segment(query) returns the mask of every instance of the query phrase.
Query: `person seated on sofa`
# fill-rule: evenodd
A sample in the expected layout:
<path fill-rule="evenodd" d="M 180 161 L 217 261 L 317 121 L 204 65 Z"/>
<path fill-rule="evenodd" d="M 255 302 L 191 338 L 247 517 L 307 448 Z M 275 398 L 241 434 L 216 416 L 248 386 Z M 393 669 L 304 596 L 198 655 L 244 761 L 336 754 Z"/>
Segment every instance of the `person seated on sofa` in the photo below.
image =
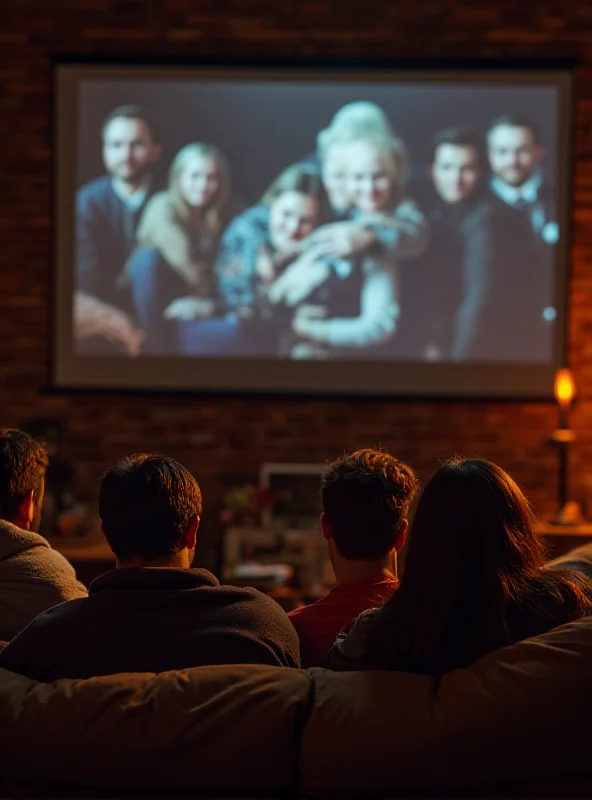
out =
<path fill-rule="evenodd" d="M 327 666 L 329 652 L 339 632 L 366 609 L 379 605 L 397 588 L 397 578 L 389 569 L 394 560 L 396 574 L 396 554 L 405 544 L 408 511 L 419 486 L 417 478 L 410 467 L 387 453 L 363 448 L 332 463 L 322 477 L 321 488 L 322 503 L 321 528 L 328 545 L 329 554 L 337 582 L 329 593 L 314 603 L 291 612 L 289 616 L 299 635 L 303 666 Z"/>
<path fill-rule="evenodd" d="M 202 569 L 191 569 L 203 502 L 197 481 L 185 467 L 171 458 L 152 454 L 137 454 L 124 459 L 105 473 L 100 487 L 99 508 L 103 531 L 116 559 L 116 568 L 93 580 L 88 598 L 74 600 L 40 615 L 0 653 L 0 667 L 47 683 L 60 678 L 85 678 L 122 672 L 160 672 L 203 665 L 251 663 L 290 667 L 300 667 L 298 636 L 277 602 L 254 589 L 221 586 L 213 575 Z"/>
<path fill-rule="evenodd" d="M 38 533 L 40 523 L 48 458 L 45 448 L 28 434 L 17 429 L 3 428 L 0 432 L 0 640 L 10 640 L 39 613 L 57 604 L 88 595 L 85 587 L 77 581 L 74 569 L 60 553 L 52 549 L 48 541 Z"/>
<path fill-rule="evenodd" d="M 443 465 L 423 488 L 411 528 L 406 566 L 398 591 L 380 608 L 361 613 L 348 632 L 339 636 L 330 654 L 330 667 L 335 670 L 386 669 L 438 676 L 456 668 L 468 667 L 485 654 L 592 613 L 592 581 L 581 571 L 547 565 L 544 545 L 533 529 L 534 516 L 527 499 L 512 478 L 498 466 L 482 459 L 455 459 Z"/>

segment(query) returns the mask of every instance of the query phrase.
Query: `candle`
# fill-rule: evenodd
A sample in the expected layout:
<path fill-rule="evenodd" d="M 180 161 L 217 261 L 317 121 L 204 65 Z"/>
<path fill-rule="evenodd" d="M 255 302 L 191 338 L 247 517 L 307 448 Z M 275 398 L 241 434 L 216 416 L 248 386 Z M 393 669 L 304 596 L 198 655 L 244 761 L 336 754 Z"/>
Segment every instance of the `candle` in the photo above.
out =
<path fill-rule="evenodd" d="M 560 408 L 560 420 L 559 427 L 562 429 L 569 429 L 569 410 L 575 395 L 575 384 L 570 369 L 563 368 L 558 370 L 555 376 L 554 393 Z"/>

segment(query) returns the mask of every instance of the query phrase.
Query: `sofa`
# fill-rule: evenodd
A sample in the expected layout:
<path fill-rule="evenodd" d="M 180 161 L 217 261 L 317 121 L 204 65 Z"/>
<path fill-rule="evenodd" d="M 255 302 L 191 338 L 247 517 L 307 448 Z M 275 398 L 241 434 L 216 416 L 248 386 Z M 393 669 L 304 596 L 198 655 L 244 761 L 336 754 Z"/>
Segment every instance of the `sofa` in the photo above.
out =
<path fill-rule="evenodd" d="M 587 618 L 483 657 L 470 668 L 447 673 L 437 685 L 432 678 L 400 673 L 374 672 L 341 674 L 319 669 L 304 671 L 251 665 L 203 667 L 160 674 L 131 674 L 42 684 L 0 669 L 0 796 L 9 797 L 142 795 L 178 792 L 201 797 L 226 794 L 236 797 L 302 795 L 313 797 L 480 796 L 580 797 L 592 794 L 592 760 L 588 727 L 592 714 L 592 618 Z"/>

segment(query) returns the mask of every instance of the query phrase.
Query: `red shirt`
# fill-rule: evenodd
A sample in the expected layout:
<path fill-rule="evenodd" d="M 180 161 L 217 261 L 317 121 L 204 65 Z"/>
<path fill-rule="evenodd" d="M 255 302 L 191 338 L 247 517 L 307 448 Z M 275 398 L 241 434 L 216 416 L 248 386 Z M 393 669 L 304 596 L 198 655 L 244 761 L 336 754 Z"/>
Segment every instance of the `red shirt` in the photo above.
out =
<path fill-rule="evenodd" d="M 298 634 L 300 641 L 302 667 L 328 667 L 328 655 L 339 633 L 352 622 L 361 613 L 367 609 L 381 605 L 397 587 L 397 583 L 391 579 L 386 578 L 379 582 L 361 581 L 339 583 L 323 597 L 310 605 L 291 611 L 288 615 Z"/>

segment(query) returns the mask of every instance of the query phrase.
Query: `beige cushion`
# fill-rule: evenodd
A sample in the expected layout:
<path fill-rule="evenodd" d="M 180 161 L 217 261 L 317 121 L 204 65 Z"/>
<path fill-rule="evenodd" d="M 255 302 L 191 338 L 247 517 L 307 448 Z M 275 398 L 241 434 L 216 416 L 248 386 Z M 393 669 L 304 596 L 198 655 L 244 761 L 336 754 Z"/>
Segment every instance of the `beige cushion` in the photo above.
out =
<path fill-rule="evenodd" d="M 80 784 L 84 786 L 189 789 L 197 793 L 213 792 L 270 793 L 292 789 L 296 783 L 298 742 L 312 690 L 311 678 L 300 670 L 252 666 L 212 666 L 158 675 L 124 675 L 86 680 L 61 680 L 51 684 L 41 684 L 0 669 L 0 774 L 6 779 Z"/>
<path fill-rule="evenodd" d="M 315 796 L 417 793 L 486 786 L 490 784 L 576 775 L 590 770 L 590 739 L 588 731 L 592 717 L 592 619 L 582 620 L 484 657 L 471 668 L 446 674 L 438 688 L 430 678 L 397 673 L 332 673 L 321 669 L 309 670 L 315 682 L 315 700 L 302 738 L 300 789 L 303 793 Z"/>

